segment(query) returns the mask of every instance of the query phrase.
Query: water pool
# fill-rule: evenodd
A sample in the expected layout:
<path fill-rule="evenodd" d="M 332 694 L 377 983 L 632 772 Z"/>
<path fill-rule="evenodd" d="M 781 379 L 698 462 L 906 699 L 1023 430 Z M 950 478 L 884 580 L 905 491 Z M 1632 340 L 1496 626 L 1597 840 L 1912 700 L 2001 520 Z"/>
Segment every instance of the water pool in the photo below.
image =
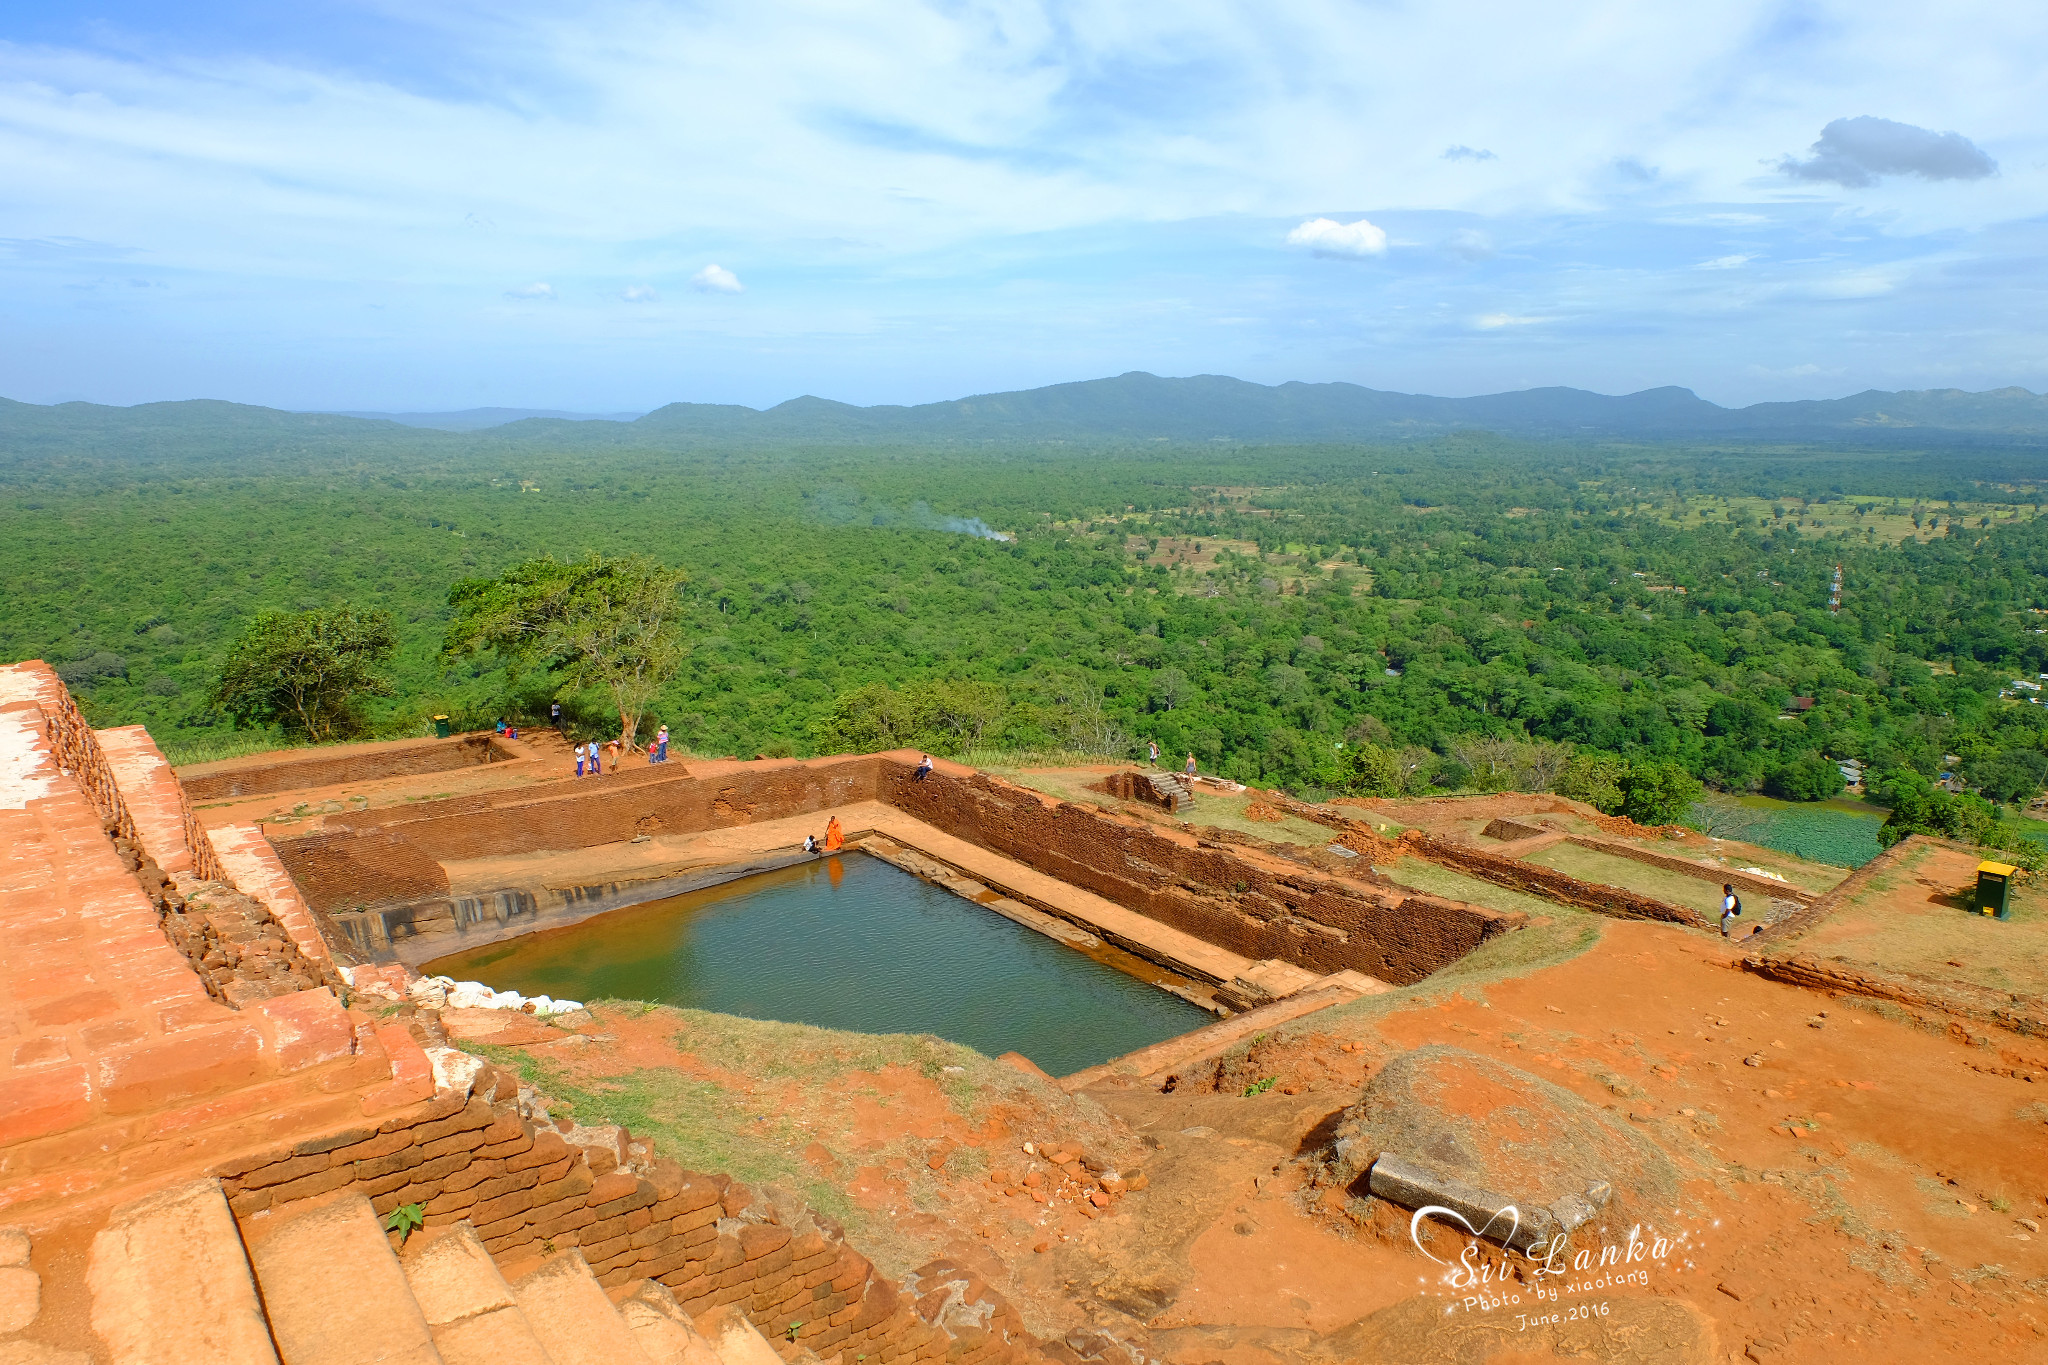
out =
<path fill-rule="evenodd" d="M 424 970 L 522 992 L 581 1000 L 624 998 L 869 1033 L 931 1033 L 991 1055 L 1017 1050 L 1054 1075 L 1064 1075 L 1207 1023 L 1214 1017 L 1191 1003 L 865 854 L 852 853 L 604 914 L 578 924 L 450 955 Z"/>

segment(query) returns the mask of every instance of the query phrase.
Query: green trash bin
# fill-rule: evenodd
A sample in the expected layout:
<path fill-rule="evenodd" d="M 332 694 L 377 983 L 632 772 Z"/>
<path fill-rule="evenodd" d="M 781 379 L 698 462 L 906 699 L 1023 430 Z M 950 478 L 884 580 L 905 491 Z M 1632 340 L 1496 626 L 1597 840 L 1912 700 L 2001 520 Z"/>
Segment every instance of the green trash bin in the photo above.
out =
<path fill-rule="evenodd" d="M 1977 907 L 1983 915 L 2009 920 L 2011 881 L 2018 869 L 2012 865 L 1988 861 L 1980 862 L 1977 872 Z"/>
<path fill-rule="evenodd" d="M 448 738 L 451 734 L 451 723 L 449 715 L 436 715 L 432 717 L 437 737 L 442 738 Z"/>

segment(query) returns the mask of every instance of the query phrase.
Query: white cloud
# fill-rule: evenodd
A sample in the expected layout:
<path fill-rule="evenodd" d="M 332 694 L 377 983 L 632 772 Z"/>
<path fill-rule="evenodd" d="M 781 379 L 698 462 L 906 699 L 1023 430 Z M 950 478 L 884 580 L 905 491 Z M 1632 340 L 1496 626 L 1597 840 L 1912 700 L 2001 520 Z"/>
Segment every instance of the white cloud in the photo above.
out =
<path fill-rule="evenodd" d="M 691 277 L 691 284 L 701 292 L 744 293 L 744 286 L 734 273 L 717 264 L 713 263 L 707 265 Z"/>
<path fill-rule="evenodd" d="M 1387 233 L 1364 218 L 1349 224 L 1341 224 L 1332 219 L 1319 217 L 1304 222 L 1290 232 L 1286 240 L 1289 245 L 1310 248 L 1320 255 L 1366 256 L 1383 254 L 1387 246 Z"/>
<path fill-rule="evenodd" d="M 1514 315 L 1503 313 L 1484 314 L 1474 320 L 1474 325 L 1481 330 L 1493 330 L 1539 324 L 1549 319 L 1538 316 Z"/>
<path fill-rule="evenodd" d="M 619 295 L 623 301 L 636 303 L 641 302 L 652 302 L 659 301 L 659 294 L 653 287 L 645 285 L 630 285 Z"/>
<path fill-rule="evenodd" d="M 538 299 L 551 300 L 557 297 L 556 292 L 550 284 L 543 282 L 534 282 L 506 291 L 506 297 L 516 299 Z"/>
<path fill-rule="evenodd" d="M 1694 268 L 1702 270 L 1724 270 L 1738 268 L 1757 258 L 1755 253 L 1727 255 L 1699 262 Z"/>

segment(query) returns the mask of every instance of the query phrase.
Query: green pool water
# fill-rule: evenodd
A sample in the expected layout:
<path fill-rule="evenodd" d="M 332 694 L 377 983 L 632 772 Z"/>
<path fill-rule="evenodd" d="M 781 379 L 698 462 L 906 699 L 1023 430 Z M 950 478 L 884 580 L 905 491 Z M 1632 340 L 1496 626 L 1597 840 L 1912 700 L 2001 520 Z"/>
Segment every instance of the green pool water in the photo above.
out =
<path fill-rule="evenodd" d="M 426 971 L 522 992 L 574 999 L 640 999 L 743 1016 L 871 1033 L 931 1033 L 991 1055 L 1017 1050 L 1054 1075 L 1064 1075 L 1214 1021 L 1199 1007 L 862 853 L 852 853 L 594 917 L 582 923 L 460 953 L 430 963 Z"/>
<path fill-rule="evenodd" d="M 1760 824 L 1737 834 L 1736 838 L 1812 861 L 1838 866 L 1859 867 L 1875 858 L 1880 851 L 1877 835 L 1887 813 L 1846 802 L 1793 803 L 1757 796 L 1737 798 L 1760 817 Z"/>

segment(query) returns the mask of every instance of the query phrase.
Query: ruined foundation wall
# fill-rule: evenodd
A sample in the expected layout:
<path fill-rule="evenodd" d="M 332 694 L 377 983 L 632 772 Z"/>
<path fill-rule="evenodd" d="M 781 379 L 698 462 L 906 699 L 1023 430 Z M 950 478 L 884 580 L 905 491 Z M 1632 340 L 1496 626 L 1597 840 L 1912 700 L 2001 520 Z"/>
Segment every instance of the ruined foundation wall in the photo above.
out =
<path fill-rule="evenodd" d="M 516 1081 L 510 1074 L 486 1064 L 465 1089 L 450 1088 L 394 1117 L 246 1155 L 213 1168 L 239 1220 L 335 1190 L 352 1187 L 368 1197 L 380 1217 L 403 1205 L 420 1204 L 429 1227 L 468 1220 L 500 1265 L 576 1246 L 607 1288 L 650 1277 L 669 1287 L 689 1314 L 735 1304 L 785 1358 L 807 1349 L 824 1358 L 1000 1365 L 1077 1360 L 1073 1353 L 1030 1337 L 1015 1309 L 960 1266 L 939 1260 L 914 1271 L 906 1294 L 880 1276 L 834 1225 L 785 1196 L 750 1189 L 724 1176 L 686 1171 L 617 1128 L 559 1130 L 522 1114 Z"/>
<path fill-rule="evenodd" d="M 912 781 L 910 764 L 884 758 L 880 798 L 926 823 L 1246 957 L 1279 959 L 1322 974 L 1353 969 L 1398 985 L 1418 981 L 1519 922 L 1515 916 L 1325 875 L 1307 867 L 1279 869 L 1272 860 L 1242 856 L 1218 842 L 1182 841 L 1146 822 L 1116 818 L 978 773 L 964 777 L 937 771 L 924 781 Z"/>
<path fill-rule="evenodd" d="M 1503 886 L 1574 907 L 1621 918 L 1665 921 L 1700 928 L 1709 927 L 1707 919 L 1699 913 L 1620 888 L 1585 882 L 1553 869 L 1487 853 L 1468 846 L 1409 830 L 1400 838 L 1399 845 L 1431 861 Z"/>
<path fill-rule="evenodd" d="M 724 874 L 684 875 L 641 882 L 564 887 L 539 895 L 531 888 L 509 888 L 487 895 L 453 898 L 442 862 L 534 851 L 559 851 L 627 841 L 638 835 L 697 832 L 873 800 L 879 761 L 872 757 L 765 762 L 699 777 L 677 763 L 631 770 L 601 781 L 562 779 L 503 792 L 438 801 L 427 806 L 329 815 L 319 832 L 275 841 L 276 850 L 336 948 L 364 962 L 394 955 L 418 963 L 464 946 L 662 896 L 676 894 L 744 872 L 782 865 L 773 858 Z"/>
<path fill-rule="evenodd" d="M 264 763 L 233 760 L 190 766 L 179 777 L 191 799 L 206 801 L 265 794 L 450 770 L 529 756 L 487 733 L 472 733 L 449 738 L 353 746 L 342 754 L 319 748 Z"/>

